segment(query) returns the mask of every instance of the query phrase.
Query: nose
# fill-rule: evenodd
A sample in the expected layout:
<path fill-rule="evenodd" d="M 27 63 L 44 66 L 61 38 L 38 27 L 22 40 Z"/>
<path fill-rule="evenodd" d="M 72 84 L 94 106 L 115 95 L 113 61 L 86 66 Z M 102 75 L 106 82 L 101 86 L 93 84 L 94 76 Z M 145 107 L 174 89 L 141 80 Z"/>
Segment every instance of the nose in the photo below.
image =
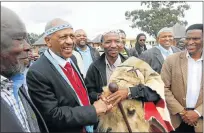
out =
<path fill-rule="evenodd" d="M 116 41 L 112 41 L 111 43 L 111 47 L 117 47 L 118 45 Z"/>
<path fill-rule="evenodd" d="M 73 44 L 73 39 L 71 37 L 67 37 L 66 42 L 68 44 Z"/>
<path fill-rule="evenodd" d="M 195 43 L 194 42 L 192 38 L 189 38 L 187 42 L 188 45 Z"/>
<path fill-rule="evenodd" d="M 29 51 L 31 48 L 30 44 L 25 40 L 24 40 L 23 44 L 24 42 L 23 47 L 24 51 Z"/>

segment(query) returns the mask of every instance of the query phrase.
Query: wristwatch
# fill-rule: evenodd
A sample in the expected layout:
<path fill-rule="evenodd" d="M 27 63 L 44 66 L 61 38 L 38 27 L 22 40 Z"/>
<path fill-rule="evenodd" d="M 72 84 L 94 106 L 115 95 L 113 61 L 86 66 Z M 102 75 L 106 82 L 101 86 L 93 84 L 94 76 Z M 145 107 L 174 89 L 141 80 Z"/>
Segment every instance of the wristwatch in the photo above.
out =
<path fill-rule="evenodd" d="M 132 99 L 132 95 L 129 87 L 128 89 L 128 99 Z"/>
<path fill-rule="evenodd" d="M 186 112 L 185 108 L 183 111 L 179 112 L 180 115 L 184 115 Z"/>

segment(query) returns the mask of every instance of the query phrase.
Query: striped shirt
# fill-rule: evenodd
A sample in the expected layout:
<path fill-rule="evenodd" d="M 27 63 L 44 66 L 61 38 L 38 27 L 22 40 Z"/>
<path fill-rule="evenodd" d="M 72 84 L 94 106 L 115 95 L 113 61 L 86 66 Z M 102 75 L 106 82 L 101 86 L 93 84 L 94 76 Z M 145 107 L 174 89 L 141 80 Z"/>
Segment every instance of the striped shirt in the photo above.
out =
<path fill-rule="evenodd" d="M 16 100 L 14 96 L 13 89 L 13 81 L 10 80 L 6 78 L 1 75 L 1 96 L 8 104 L 14 111 L 23 128 L 24 128 L 25 132 L 30 132 L 30 130 L 28 122 L 26 113 L 20 97 L 18 97 L 18 103 Z"/>

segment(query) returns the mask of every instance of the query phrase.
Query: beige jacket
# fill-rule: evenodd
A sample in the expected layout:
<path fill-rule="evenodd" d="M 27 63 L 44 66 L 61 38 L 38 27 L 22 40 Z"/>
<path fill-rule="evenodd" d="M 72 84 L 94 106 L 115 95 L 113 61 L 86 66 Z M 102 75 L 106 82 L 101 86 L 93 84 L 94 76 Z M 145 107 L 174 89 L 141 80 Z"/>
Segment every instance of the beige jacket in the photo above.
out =
<path fill-rule="evenodd" d="M 176 53 L 168 57 L 167 58 L 164 63 L 162 68 L 161 75 L 163 82 L 164 80 L 165 86 L 165 94 L 167 106 L 169 110 L 172 123 L 175 129 L 176 128 L 181 124 L 182 120 L 178 113 L 182 111 L 186 106 L 186 99 L 187 87 L 188 61 L 186 55 L 186 51 L 184 51 L 182 52 Z M 203 93 L 203 82 L 202 80 L 201 86 L 200 93 L 195 109 L 203 116 L 202 106 L 203 100 L 202 101 Z M 195 126 L 195 131 L 198 132 L 202 132 L 203 130 L 203 119 L 200 118 L 198 122 L 197 126 Z"/>

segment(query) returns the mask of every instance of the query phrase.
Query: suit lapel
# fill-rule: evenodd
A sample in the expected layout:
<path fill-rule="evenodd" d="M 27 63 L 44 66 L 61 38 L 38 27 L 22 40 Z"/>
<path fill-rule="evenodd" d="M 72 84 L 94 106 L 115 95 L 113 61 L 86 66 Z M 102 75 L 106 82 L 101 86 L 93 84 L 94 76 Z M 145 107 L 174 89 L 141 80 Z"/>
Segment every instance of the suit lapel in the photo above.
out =
<path fill-rule="evenodd" d="M 200 91 L 199 95 L 196 105 L 197 108 L 203 101 L 203 88 L 204 80 L 204 76 L 202 74 L 201 80 Z M 202 73 L 203 71 L 203 66 L 202 67 Z M 202 63 L 203 64 L 203 60 Z"/>
<path fill-rule="evenodd" d="M 28 98 L 26 90 L 25 91 L 24 87 L 20 87 L 19 95 L 21 99 L 24 109 L 26 113 L 28 122 L 30 129 L 31 132 L 37 132 L 41 131 L 39 129 L 39 127 L 36 116 L 29 103 L 28 104 L 28 99 L 30 98 Z"/>
<path fill-rule="evenodd" d="M 160 63 L 162 65 L 164 61 L 164 59 L 162 55 L 162 54 L 159 49 L 155 48 L 154 54 L 156 54 L 156 57 Z"/>
<path fill-rule="evenodd" d="M 185 96 L 187 93 L 187 78 L 188 74 L 186 73 L 188 73 L 188 69 L 187 64 L 188 66 L 188 61 L 185 55 L 186 55 L 186 52 L 183 52 L 180 56 L 181 61 L 179 67 L 180 65 L 182 73 L 183 77 L 184 85 L 184 90 L 185 94 L 184 92 Z"/>
<path fill-rule="evenodd" d="M 50 64 L 50 65 L 53 70 L 62 81 L 65 86 L 66 89 L 69 89 L 72 95 L 79 105 L 81 105 L 79 100 L 78 99 L 78 98 L 75 92 L 74 93 L 74 89 L 71 84 L 66 81 L 63 77 L 51 63 Z"/>
<path fill-rule="evenodd" d="M 45 132 L 49 132 L 49 131 L 45 122 L 43 118 L 38 110 L 28 95 L 28 94 L 25 88 L 23 86 L 19 88 L 19 96 L 20 96 L 24 107 L 27 115 L 30 117 L 31 121 L 28 120 L 31 130 L 31 132 L 38 132 L 41 130 L 38 128 L 42 128 L 44 129 L 40 129 Z M 38 117 L 41 122 L 41 127 L 38 123 L 36 116 L 38 116 Z M 30 124 L 30 122 L 33 122 L 33 124 Z"/>
<path fill-rule="evenodd" d="M 83 105 L 82 104 L 75 91 L 73 87 L 67 77 L 64 73 L 60 66 L 59 65 L 53 58 L 50 54 L 48 50 L 47 49 L 44 53 L 45 58 L 49 61 L 48 62 L 53 70 L 58 76 L 59 77 L 61 77 L 62 81 L 64 84 L 66 89 L 69 89 L 72 95 L 75 99 L 79 105 Z"/>

